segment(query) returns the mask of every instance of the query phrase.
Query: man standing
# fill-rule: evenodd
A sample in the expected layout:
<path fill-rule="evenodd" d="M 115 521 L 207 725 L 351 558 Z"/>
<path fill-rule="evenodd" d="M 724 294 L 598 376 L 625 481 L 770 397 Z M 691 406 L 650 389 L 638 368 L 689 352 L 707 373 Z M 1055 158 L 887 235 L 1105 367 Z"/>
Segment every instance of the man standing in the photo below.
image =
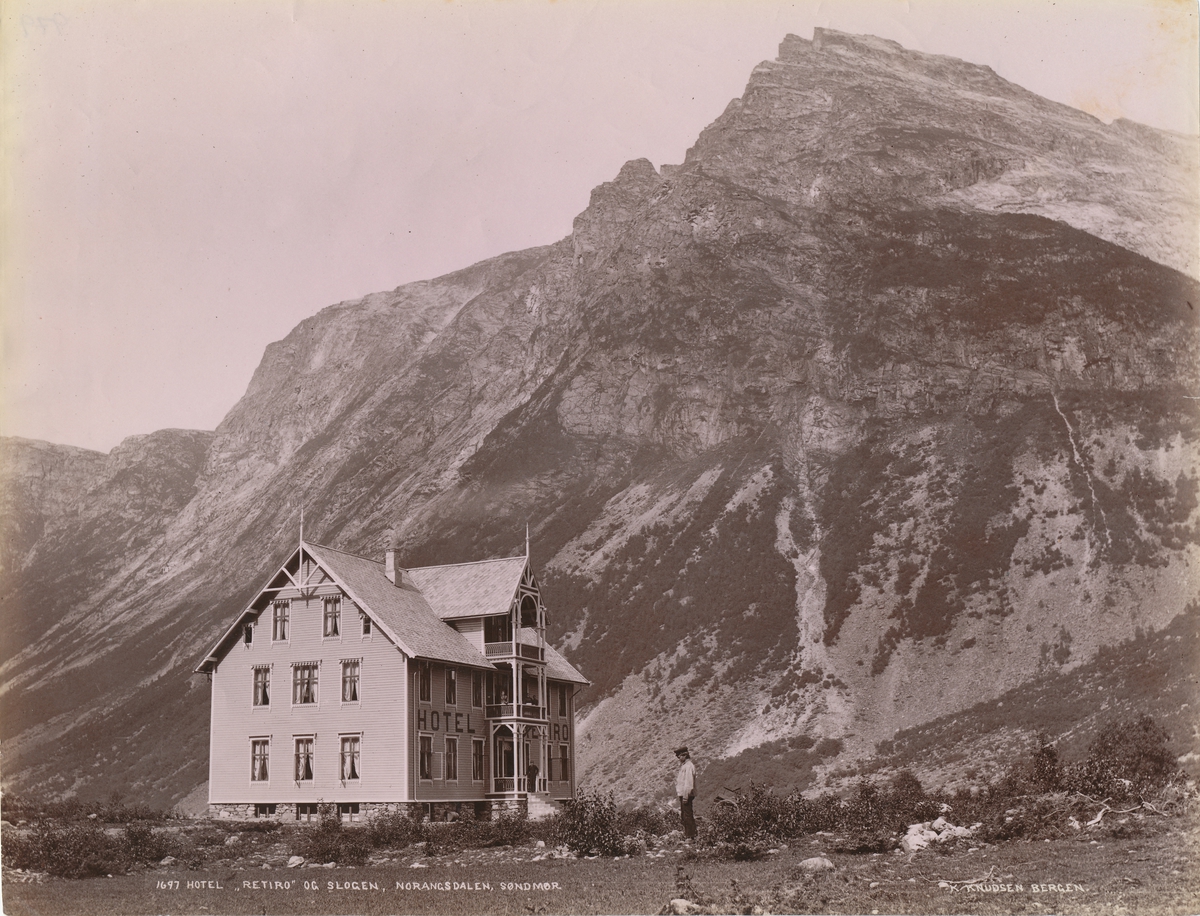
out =
<path fill-rule="evenodd" d="M 695 768 L 686 745 L 676 749 L 674 753 L 681 763 L 676 780 L 676 791 L 679 798 L 681 817 L 685 839 L 690 840 L 696 837 L 696 827 L 693 810 L 693 801 L 696 795 L 695 786 Z"/>

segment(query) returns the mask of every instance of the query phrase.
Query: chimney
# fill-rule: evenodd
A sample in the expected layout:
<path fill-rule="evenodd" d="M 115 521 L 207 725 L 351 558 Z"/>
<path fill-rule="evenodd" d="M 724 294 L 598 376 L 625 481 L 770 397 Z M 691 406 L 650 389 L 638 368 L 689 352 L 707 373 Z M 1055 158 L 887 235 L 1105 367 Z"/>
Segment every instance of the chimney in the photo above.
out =
<path fill-rule="evenodd" d="M 385 551 L 385 574 L 395 587 L 403 585 L 403 569 L 397 565 L 396 558 L 396 548 L 387 548 Z"/>

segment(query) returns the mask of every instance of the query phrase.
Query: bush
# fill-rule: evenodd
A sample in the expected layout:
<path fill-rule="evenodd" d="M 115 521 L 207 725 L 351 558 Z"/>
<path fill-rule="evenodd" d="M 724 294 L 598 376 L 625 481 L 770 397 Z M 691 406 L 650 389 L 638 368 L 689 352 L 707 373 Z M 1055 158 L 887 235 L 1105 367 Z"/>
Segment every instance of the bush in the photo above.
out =
<path fill-rule="evenodd" d="M 556 838 L 579 856 L 590 855 L 619 856 L 636 851 L 636 844 L 628 840 L 620 828 L 620 819 L 612 793 L 601 795 L 598 791 L 581 790 L 576 797 L 565 802 L 556 822 Z"/>
<path fill-rule="evenodd" d="M 532 835 L 532 825 L 524 813 L 516 815 L 506 813 L 491 821 L 476 822 L 481 826 L 486 825 L 487 829 L 485 834 L 487 841 L 480 845 L 494 846 L 517 846 L 522 845 L 529 841 Z"/>
<path fill-rule="evenodd" d="M 302 856 L 307 860 L 322 863 L 332 862 L 343 865 L 360 865 L 365 863 L 370 849 L 370 841 L 368 831 L 361 828 L 344 828 L 335 806 L 322 804 L 320 808 L 320 823 L 315 827 L 299 831 L 293 844 L 293 853 Z"/>
<path fill-rule="evenodd" d="M 123 841 L 125 854 L 130 863 L 141 863 L 158 862 L 170 853 L 169 845 L 162 836 L 155 834 L 152 828 L 145 824 L 128 824 L 124 830 Z"/>
<path fill-rule="evenodd" d="M 122 824 L 137 822 L 162 822 L 172 816 L 168 812 L 142 804 L 126 804 L 122 793 L 114 791 L 106 802 L 96 801 L 85 802 L 73 797 L 60 800 L 6 793 L 3 799 L 3 817 L 10 822 L 48 820 L 63 823 L 87 820 L 99 823 Z"/>
<path fill-rule="evenodd" d="M 75 824 L 61 828 L 42 821 L 28 836 L 5 837 L 3 852 L 4 863 L 12 867 L 45 872 L 58 877 L 81 878 L 126 873 L 130 864 L 125 843 L 120 839 L 109 836 L 95 824 Z"/>
<path fill-rule="evenodd" d="M 768 786 L 751 782 L 749 789 L 744 792 L 738 792 L 714 806 L 700 838 L 702 843 L 711 846 L 720 857 L 746 861 L 760 858 L 783 837 L 790 835 L 797 822 L 797 796 L 778 797 Z"/>
<path fill-rule="evenodd" d="M 1031 778 L 1033 782 L 1041 791 L 1050 792 L 1056 791 L 1060 788 L 1063 774 L 1060 764 L 1057 750 L 1052 744 L 1044 733 L 1038 733 L 1038 747 L 1032 756 Z"/>
<path fill-rule="evenodd" d="M 419 813 L 394 812 L 373 817 L 368 824 L 367 831 L 369 842 L 374 847 L 401 849 L 416 843 L 428 840 L 428 826 L 424 824 Z"/>
<path fill-rule="evenodd" d="M 618 813 L 618 826 L 623 835 L 662 836 L 679 827 L 679 818 L 672 810 L 652 805 L 644 805 Z"/>
<path fill-rule="evenodd" d="M 1170 735 L 1147 714 L 1139 718 L 1118 720 L 1104 727 L 1090 745 L 1088 757 L 1081 763 L 1069 769 L 1067 779 L 1071 789 L 1104 797 L 1119 798 L 1147 794 L 1163 787 L 1176 771 L 1175 757 L 1168 747 Z"/>

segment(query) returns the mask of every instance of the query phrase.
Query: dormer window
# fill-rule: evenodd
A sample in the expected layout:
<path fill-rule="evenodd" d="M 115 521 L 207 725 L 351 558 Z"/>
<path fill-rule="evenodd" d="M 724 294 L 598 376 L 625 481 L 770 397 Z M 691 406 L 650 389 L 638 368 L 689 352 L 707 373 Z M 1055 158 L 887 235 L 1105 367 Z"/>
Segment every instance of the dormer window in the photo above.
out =
<path fill-rule="evenodd" d="M 290 609 L 290 599 L 281 599 L 273 602 L 272 641 L 288 641 L 288 636 Z"/>
<path fill-rule="evenodd" d="M 248 622 L 244 625 L 243 634 L 243 640 L 245 645 L 250 646 L 253 641 L 253 624 Z"/>
<path fill-rule="evenodd" d="M 363 614 L 362 619 L 362 636 L 370 636 L 372 631 L 371 619 L 367 616 Z"/>
<path fill-rule="evenodd" d="M 340 637 L 341 596 L 325 597 L 323 602 L 324 610 L 323 621 L 324 619 L 323 633 L 324 637 Z"/>

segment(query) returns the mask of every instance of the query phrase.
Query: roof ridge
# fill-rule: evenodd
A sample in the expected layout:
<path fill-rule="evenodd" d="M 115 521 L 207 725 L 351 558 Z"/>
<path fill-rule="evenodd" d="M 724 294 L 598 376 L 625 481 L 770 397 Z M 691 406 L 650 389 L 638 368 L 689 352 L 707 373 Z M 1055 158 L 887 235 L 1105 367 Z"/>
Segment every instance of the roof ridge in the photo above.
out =
<path fill-rule="evenodd" d="M 420 567 L 404 567 L 409 572 L 424 570 L 439 569 L 499 562 L 507 562 L 515 560 L 527 560 L 526 556 L 515 556 L 513 557 L 494 557 L 477 560 L 445 564 L 437 564 Z M 368 562 L 384 565 L 384 561 L 370 558 L 349 551 L 310 541 L 304 541 L 305 546 L 328 550 Z"/>
<path fill-rule="evenodd" d="M 306 541 L 303 546 L 327 550 L 368 562 L 384 565 L 382 560 L 377 560 L 327 545 L 320 544 Z"/>
<path fill-rule="evenodd" d="M 495 557 L 487 559 L 448 564 L 442 564 L 420 567 L 405 567 L 410 572 L 414 572 L 420 570 L 450 568 L 458 566 L 477 565 L 481 565 L 486 563 L 503 562 L 507 562 L 515 560 L 526 560 L 527 558 L 523 556 L 517 556 L 515 557 Z"/>

